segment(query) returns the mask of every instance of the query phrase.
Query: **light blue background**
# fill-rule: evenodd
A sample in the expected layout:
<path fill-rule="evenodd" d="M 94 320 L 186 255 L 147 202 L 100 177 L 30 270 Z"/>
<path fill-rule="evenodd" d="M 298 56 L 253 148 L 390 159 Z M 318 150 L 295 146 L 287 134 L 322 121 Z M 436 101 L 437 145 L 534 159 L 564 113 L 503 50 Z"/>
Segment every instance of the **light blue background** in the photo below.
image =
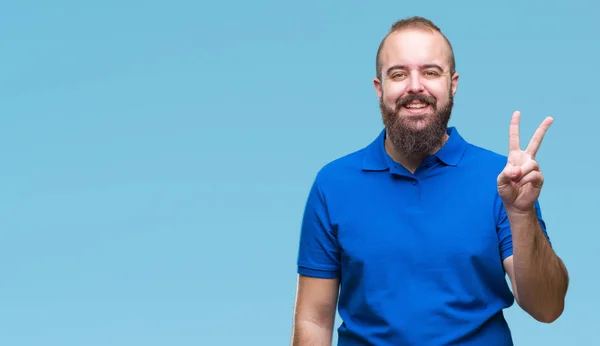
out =
<path fill-rule="evenodd" d="M 600 123 L 598 105 L 600 10 L 591 2 L 456 2 L 344 1 L 332 2 L 234 1 L 205 3 L 196 1 L 11 1 L 0 4 L 0 261 L 0 344 L 13 346 L 182 345 L 289 345 L 296 282 L 295 265 L 301 213 L 313 177 L 324 163 L 369 144 L 382 127 L 372 82 L 377 45 L 395 19 L 421 14 L 435 21 L 452 41 L 461 77 L 452 122 L 470 142 L 506 154 L 510 116 L 515 109 L 522 110 L 522 140 L 525 144 L 546 115 L 556 117 L 538 155 L 546 180 L 541 202 L 555 249 L 567 264 L 572 279 L 564 315 L 552 325 L 539 324 L 515 306 L 506 312 L 517 345 L 591 345 L 599 343 L 598 202 L 596 142 Z"/>

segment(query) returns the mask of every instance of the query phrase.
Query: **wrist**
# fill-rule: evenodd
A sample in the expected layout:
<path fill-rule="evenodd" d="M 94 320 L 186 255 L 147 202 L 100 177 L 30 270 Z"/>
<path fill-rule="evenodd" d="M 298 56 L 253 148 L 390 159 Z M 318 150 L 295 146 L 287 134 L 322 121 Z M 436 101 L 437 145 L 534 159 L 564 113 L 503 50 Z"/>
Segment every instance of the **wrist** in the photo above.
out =
<path fill-rule="evenodd" d="M 525 209 L 516 208 L 505 204 L 504 206 L 508 217 L 511 218 L 526 218 L 537 217 L 536 209 L 533 205 L 529 208 Z"/>
<path fill-rule="evenodd" d="M 533 206 L 527 209 L 521 209 L 508 206 L 505 206 L 506 211 L 512 234 L 514 251 L 518 252 L 518 249 L 536 247 L 536 233 L 535 231 L 539 226 L 536 210 Z"/>

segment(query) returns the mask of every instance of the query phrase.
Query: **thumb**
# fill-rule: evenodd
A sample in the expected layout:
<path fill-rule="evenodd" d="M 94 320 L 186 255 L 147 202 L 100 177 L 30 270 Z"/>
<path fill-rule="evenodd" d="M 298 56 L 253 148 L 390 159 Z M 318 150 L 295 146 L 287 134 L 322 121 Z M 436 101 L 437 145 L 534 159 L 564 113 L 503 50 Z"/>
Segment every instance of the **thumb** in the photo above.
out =
<path fill-rule="evenodd" d="M 521 171 L 519 167 L 514 166 L 510 164 L 507 164 L 507 165 L 503 170 L 498 177 L 498 184 L 500 185 L 504 185 L 509 184 L 514 181 L 518 181 L 519 180 L 521 175 Z"/>

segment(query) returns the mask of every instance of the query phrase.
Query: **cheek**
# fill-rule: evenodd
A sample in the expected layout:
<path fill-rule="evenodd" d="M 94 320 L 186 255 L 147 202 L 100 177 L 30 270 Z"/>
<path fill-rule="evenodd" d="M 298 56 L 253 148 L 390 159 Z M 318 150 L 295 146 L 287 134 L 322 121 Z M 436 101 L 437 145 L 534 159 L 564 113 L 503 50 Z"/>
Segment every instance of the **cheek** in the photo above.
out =
<path fill-rule="evenodd" d="M 434 94 L 433 95 L 437 101 L 438 104 L 444 104 L 446 101 L 447 103 L 448 97 L 447 92 L 444 93 L 438 92 Z"/>
<path fill-rule="evenodd" d="M 436 99 L 438 104 L 442 104 L 448 101 L 451 90 L 444 86 L 435 85 L 437 86 L 434 88 L 427 88 L 427 92 Z"/>
<path fill-rule="evenodd" d="M 383 99 L 385 103 L 390 104 L 395 104 L 396 100 L 402 96 L 405 92 L 406 91 L 406 87 L 399 83 L 395 83 L 391 84 L 390 82 L 383 90 Z"/>
<path fill-rule="evenodd" d="M 444 83 L 438 82 L 440 83 L 431 83 L 428 85 L 426 85 L 426 91 L 431 95 L 436 98 L 438 102 L 447 102 L 452 92 L 451 85 L 448 83 Z"/>

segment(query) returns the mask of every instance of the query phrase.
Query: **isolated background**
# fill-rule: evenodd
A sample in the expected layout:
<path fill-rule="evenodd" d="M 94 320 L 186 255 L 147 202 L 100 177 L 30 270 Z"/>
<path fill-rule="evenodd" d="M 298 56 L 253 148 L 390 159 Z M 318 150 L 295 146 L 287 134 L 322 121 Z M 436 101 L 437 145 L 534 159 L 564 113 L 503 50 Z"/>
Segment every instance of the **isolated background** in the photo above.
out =
<path fill-rule="evenodd" d="M 517 345 L 591 345 L 599 343 L 598 253 L 597 150 L 600 10 L 593 2 L 493 2 L 309 1 L 295 2 L 271 1 L 105 1 L 11 1 L 0 4 L 0 305 L 0 344 L 13 346 L 182 345 L 288 345 L 296 281 L 295 264 L 301 214 L 309 187 L 318 169 L 328 161 L 369 144 L 382 127 L 372 82 L 377 45 L 395 19 L 419 14 L 435 21 L 452 41 L 461 77 L 452 122 L 470 142 L 506 154 L 510 116 L 515 109 L 522 110 L 522 141 L 526 143 L 545 115 L 556 117 L 538 155 L 546 180 L 541 202 L 554 246 L 568 266 L 572 280 L 564 315 L 551 326 L 537 323 L 515 306 L 505 311 Z"/>

